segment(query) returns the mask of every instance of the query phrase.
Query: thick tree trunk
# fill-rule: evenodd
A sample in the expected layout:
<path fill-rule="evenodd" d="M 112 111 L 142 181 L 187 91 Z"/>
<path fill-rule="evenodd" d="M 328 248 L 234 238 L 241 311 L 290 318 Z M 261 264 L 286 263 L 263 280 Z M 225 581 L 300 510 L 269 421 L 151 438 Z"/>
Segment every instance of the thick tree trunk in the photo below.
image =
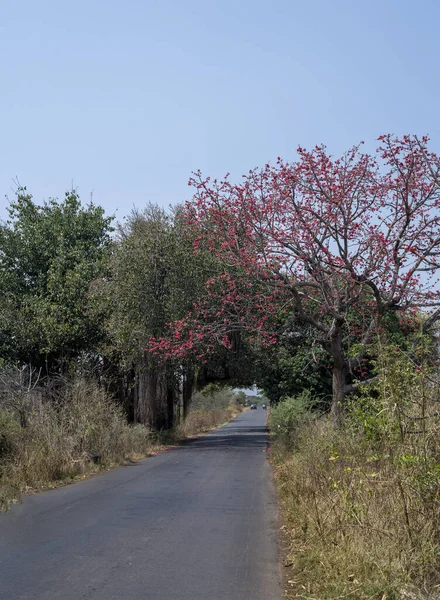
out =
<path fill-rule="evenodd" d="M 155 427 L 155 424 L 157 412 L 157 373 L 155 368 L 144 366 L 138 373 L 137 413 L 139 423 Z"/>
<path fill-rule="evenodd" d="M 194 386 L 196 390 L 197 391 L 201 391 L 206 386 L 208 382 L 207 377 L 207 371 L 205 367 L 201 367 L 196 371 L 194 379 Z"/>
<path fill-rule="evenodd" d="M 138 395 L 139 391 L 137 383 L 136 375 L 136 373 L 134 377 L 133 394 L 133 423 L 136 424 L 138 423 L 138 409 L 139 405 L 138 400 Z"/>
<path fill-rule="evenodd" d="M 165 376 L 162 369 L 156 365 L 150 363 L 147 358 L 143 356 L 141 362 L 137 375 L 136 414 L 136 421 L 153 428 L 161 429 L 166 427 L 166 384 Z"/>
<path fill-rule="evenodd" d="M 331 413 L 336 426 L 340 426 L 343 419 L 345 404 L 345 380 L 346 376 L 345 367 L 345 362 L 343 349 L 341 332 L 339 328 L 336 328 L 334 334 L 332 335 L 331 346 L 333 361 L 332 395 L 332 402 Z"/>
<path fill-rule="evenodd" d="M 159 366 L 157 372 L 156 401 L 156 413 L 155 422 L 151 425 L 159 430 L 169 428 L 168 413 L 168 385 L 166 368 L 163 366 Z"/>
<path fill-rule="evenodd" d="M 134 365 L 129 371 L 122 372 L 122 376 L 118 377 L 119 387 L 119 392 L 118 397 L 123 404 L 128 418 L 131 423 L 136 423 L 137 415 L 137 396 L 136 375 L 136 371 Z"/>
<path fill-rule="evenodd" d="M 173 376 L 169 374 L 165 365 L 159 365 L 151 364 L 147 359 L 143 359 L 143 363 L 139 369 L 137 374 L 136 399 L 136 417 L 138 422 L 149 426 L 156 429 L 168 429 L 174 426 L 176 392 L 175 385 L 175 380 Z"/>

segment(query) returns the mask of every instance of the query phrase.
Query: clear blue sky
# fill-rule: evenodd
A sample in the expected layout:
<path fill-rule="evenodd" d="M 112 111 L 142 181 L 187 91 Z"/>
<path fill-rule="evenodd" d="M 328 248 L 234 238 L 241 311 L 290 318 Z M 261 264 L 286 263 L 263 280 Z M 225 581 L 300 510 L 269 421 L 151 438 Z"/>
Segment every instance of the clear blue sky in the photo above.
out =
<path fill-rule="evenodd" d="M 5 0 L 0 7 L 1 130 L 0 135 L 0 216 L 5 216 L 4 194 L 9 193 L 16 175 L 38 201 L 63 194 L 73 183 L 85 201 L 93 190 L 94 200 L 121 219 L 133 207 L 153 201 L 165 206 L 183 201 L 190 194 L 186 183 L 191 171 L 200 168 L 204 172 L 218 177 L 229 171 L 236 176 L 279 156 L 292 160 L 297 145 L 309 146 L 323 142 L 336 154 L 364 138 L 374 148 L 374 140 L 381 132 L 431 134 L 433 149 L 440 153 L 440 80 L 440 3 L 434 0 L 302 0 L 234 0 L 74 0 Z"/>

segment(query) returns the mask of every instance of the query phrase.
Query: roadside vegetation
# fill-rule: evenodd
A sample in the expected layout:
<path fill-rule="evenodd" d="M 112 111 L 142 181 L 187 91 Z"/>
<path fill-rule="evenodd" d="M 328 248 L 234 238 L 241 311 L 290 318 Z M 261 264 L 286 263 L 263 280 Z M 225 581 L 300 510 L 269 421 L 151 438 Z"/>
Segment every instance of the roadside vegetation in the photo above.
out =
<path fill-rule="evenodd" d="M 0 508 L 6 509 L 11 501 L 17 501 L 23 492 L 31 492 L 66 483 L 75 479 L 149 454 L 154 449 L 154 441 L 150 431 L 143 425 L 129 425 L 123 412 L 96 383 L 77 378 L 71 382 L 57 382 L 55 389 L 41 388 L 28 389 L 18 388 L 4 392 L 0 405 Z"/>
<path fill-rule="evenodd" d="M 0 507 L 5 508 L 24 493 L 51 487 L 155 453 L 168 444 L 209 430 L 228 421 L 242 409 L 229 388 L 222 388 L 209 383 L 217 378 L 227 379 L 228 363 L 233 360 L 221 351 L 201 365 L 192 360 L 164 360 L 148 353 L 149 338 L 166 330 L 167 322 L 187 311 L 196 297 L 202 297 L 204 281 L 216 266 L 211 256 L 192 257 L 190 240 L 182 234 L 178 209 L 172 215 L 151 204 L 143 211 L 134 210 L 124 223 L 115 228 L 102 209 L 92 204 L 84 207 L 75 191 L 67 192 L 61 201 L 53 200 L 37 205 L 26 189 L 19 187 L 9 206 L 9 220 L 0 225 L 0 291 L 2 295 L 0 310 Z"/>
<path fill-rule="evenodd" d="M 209 385 L 203 391 L 194 394 L 191 401 L 191 407 L 186 418 L 181 421 L 175 428 L 175 434 L 178 439 L 195 436 L 211 430 L 223 424 L 227 423 L 244 411 L 244 403 L 242 398 L 232 392 L 231 388 Z"/>
<path fill-rule="evenodd" d="M 440 598 L 440 535 L 438 526 L 440 518 L 440 437 L 438 373 L 431 356 L 407 355 L 395 346 L 384 345 L 379 348 L 375 367 L 381 381 L 349 401 L 343 425 L 337 430 L 329 419 L 317 409 L 310 391 L 284 400 L 271 410 L 270 427 L 273 438 L 272 459 L 282 506 L 282 516 L 288 545 L 285 558 L 287 598 L 387 600 Z"/>
<path fill-rule="evenodd" d="M 7 509 L 11 502 L 19 500 L 22 494 L 59 486 L 79 479 L 88 475 L 149 456 L 163 450 L 167 444 L 208 431 L 229 421 L 240 413 L 243 409 L 236 396 L 228 389 L 208 389 L 207 393 L 194 395 L 194 404 L 186 418 L 172 430 L 154 431 L 144 425 L 128 423 L 122 407 L 118 406 L 105 390 L 95 382 L 80 378 L 69 381 L 54 381 L 51 386 L 32 385 L 32 373 L 2 372 L 3 389 L 0 399 L 0 510 Z"/>

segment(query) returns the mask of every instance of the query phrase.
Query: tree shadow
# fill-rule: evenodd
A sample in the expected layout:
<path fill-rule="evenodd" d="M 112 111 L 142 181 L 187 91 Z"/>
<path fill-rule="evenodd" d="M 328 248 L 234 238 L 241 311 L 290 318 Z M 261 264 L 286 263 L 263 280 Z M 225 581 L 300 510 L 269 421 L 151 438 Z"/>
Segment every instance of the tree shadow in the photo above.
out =
<path fill-rule="evenodd" d="M 235 427 L 231 426 L 199 438 L 194 438 L 183 442 L 182 445 L 186 450 L 208 451 L 209 450 L 241 450 L 245 451 L 254 450 L 265 450 L 269 443 L 269 438 L 266 426 Z"/>

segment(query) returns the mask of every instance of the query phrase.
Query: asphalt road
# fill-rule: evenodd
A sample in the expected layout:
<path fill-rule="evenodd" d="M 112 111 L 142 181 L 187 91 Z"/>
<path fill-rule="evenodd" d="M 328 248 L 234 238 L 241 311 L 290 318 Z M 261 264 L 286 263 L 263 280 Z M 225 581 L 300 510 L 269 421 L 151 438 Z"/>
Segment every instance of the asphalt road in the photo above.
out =
<path fill-rule="evenodd" d="M 244 413 L 231 423 L 208 435 L 130 466 L 124 467 L 66 487 L 26 497 L 23 504 L 13 506 L 8 513 L 0 515 L 0 600 L 280 600 L 281 593 L 278 563 L 276 506 L 271 470 L 266 458 L 267 436 L 265 428 L 266 412 L 259 409 Z"/>

